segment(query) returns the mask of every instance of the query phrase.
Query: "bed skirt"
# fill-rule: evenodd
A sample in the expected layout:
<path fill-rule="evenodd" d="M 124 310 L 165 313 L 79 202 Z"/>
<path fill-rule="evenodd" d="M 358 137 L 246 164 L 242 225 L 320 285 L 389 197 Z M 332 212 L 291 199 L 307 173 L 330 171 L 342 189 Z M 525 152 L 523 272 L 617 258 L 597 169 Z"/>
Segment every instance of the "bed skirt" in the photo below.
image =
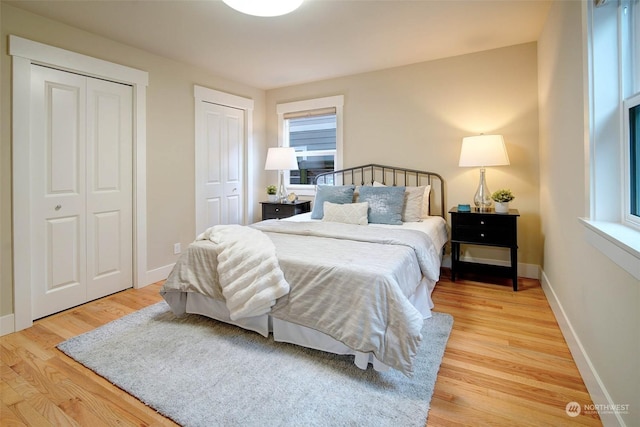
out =
<path fill-rule="evenodd" d="M 354 364 L 359 368 L 365 370 L 370 363 L 376 371 L 387 371 L 389 367 L 377 359 L 373 353 L 367 353 L 356 351 L 326 334 L 310 328 L 275 318 L 267 314 L 253 317 L 231 320 L 225 302 L 198 293 L 188 292 L 163 292 L 162 296 L 177 316 L 187 313 L 197 314 L 240 327 L 260 334 L 267 338 L 271 332 L 275 341 L 284 342 L 331 353 L 343 355 L 354 355 Z M 436 284 L 423 277 L 422 281 L 414 294 L 409 299 L 422 315 L 424 319 L 430 318 L 433 305 L 431 294 Z"/>

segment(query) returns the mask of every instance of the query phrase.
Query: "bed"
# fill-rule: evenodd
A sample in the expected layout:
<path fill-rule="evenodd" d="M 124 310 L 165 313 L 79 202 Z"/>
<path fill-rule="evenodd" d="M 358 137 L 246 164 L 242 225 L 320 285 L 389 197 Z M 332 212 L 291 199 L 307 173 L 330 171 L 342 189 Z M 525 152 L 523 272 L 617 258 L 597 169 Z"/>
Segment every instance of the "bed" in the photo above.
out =
<path fill-rule="evenodd" d="M 397 369 L 409 376 L 413 371 L 413 361 L 422 337 L 420 331 L 433 306 L 431 294 L 438 279 L 444 246 L 448 239 L 444 206 L 444 182 L 437 173 L 371 164 L 321 174 L 317 176 L 315 202 L 311 212 L 282 220 L 266 220 L 247 226 L 233 225 L 212 227 L 198 237 L 180 257 L 160 291 L 175 314 L 194 313 L 239 326 L 277 340 L 333 353 L 354 355 L 354 364 L 364 370 L 371 364 L 375 370 Z"/>

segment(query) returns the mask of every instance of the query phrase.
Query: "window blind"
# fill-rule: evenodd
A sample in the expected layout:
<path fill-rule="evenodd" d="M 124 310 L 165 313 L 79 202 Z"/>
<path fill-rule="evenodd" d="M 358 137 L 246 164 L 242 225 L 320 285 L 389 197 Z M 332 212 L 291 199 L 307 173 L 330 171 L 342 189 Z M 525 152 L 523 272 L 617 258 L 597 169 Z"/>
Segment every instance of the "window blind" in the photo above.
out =
<path fill-rule="evenodd" d="M 283 118 L 286 119 L 291 119 L 309 117 L 314 117 L 330 115 L 336 115 L 336 107 L 327 107 L 329 108 L 324 108 L 311 110 L 291 112 L 287 113 L 284 113 Z"/>

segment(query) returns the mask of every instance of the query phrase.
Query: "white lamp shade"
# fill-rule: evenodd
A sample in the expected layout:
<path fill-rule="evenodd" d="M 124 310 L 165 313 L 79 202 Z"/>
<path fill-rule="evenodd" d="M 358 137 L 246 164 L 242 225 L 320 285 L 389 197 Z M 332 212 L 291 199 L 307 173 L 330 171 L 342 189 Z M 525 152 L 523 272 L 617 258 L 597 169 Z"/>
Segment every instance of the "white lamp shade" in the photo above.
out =
<path fill-rule="evenodd" d="M 303 0 L 222 0 L 230 7 L 238 11 L 249 15 L 265 17 L 280 16 L 291 12 L 298 8 L 302 4 Z"/>
<path fill-rule="evenodd" d="M 298 170 L 298 164 L 295 149 L 290 147 L 273 147 L 268 149 L 268 152 L 265 164 L 265 170 Z"/>
<path fill-rule="evenodd" d="M 496 166 L 509 165 L 510 163 L 502 135 L 478 135 L 480 136 L 465 137 L 463 139 L 459 162 L 459 167 L 475 167 Z"/>

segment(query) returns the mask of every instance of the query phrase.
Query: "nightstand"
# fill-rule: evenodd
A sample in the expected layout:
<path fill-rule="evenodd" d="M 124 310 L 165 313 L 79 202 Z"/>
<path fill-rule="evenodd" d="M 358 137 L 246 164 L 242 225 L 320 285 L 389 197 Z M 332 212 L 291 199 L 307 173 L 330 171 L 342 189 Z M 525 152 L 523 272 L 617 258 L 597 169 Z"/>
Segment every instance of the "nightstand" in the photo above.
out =
<path fill-rule="evenodd" d="M 310 212 L 310 201 L 298 201 L 290 203 L 266 202 L 260 202 L 262 205 L 262 220 L 273 219 L 280 219 L 303 213 Z"/>
<path fill-rule="evenodd" d="M 455 282 L 456 274 L 463 272 L 471 272 L 511 277 L 513 284 L 513 290 L 517 292 L 517 219 L 520 213 L 515 209 L 510 209 L 508 213 L 496 213 L 492 211 L 477 211 L 473 209 L 469 212 L 459 212 L 456 206 L 449 211 L 451 218 L 452 247 L 451 254 L 452 261 L 451 274 L 451 280 Z M 460 244 L 504 247 L 510 249 L 510 267 L 460 261 Z"/>

